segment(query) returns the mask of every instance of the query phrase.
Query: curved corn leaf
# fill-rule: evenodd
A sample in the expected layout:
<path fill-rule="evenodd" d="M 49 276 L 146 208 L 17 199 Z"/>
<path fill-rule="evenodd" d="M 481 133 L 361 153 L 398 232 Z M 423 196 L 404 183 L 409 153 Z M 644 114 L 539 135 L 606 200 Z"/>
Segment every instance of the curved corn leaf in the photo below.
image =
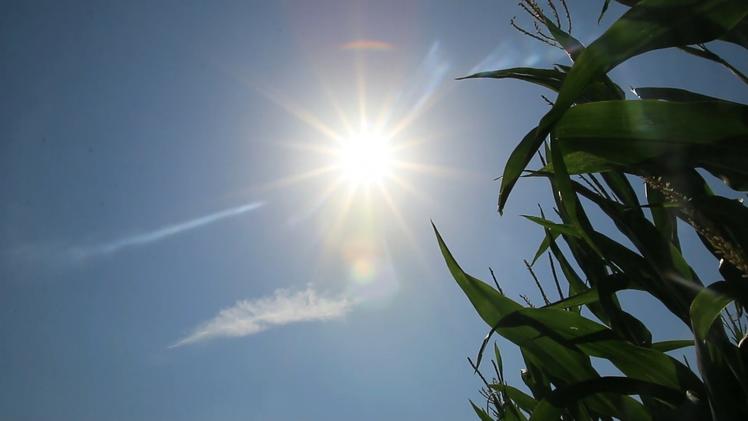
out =
<path fill-rule="evenodd" d="M 571 183 L 563 158 L 563 154 L 560 149 L 558 142 L 552 139 L 551 146 L 551 161 L 554 167 L 554 183 L 562 200 L 562 208 L 566 216 L 570 219 L 570 223 L 584 236 L 581 226 L 580 219 L 578 213 L 579 205 L 576 193 L 573 189 Z"/>
<path fill-rule="evenodd" d="M 516 79 L 532 83 L 547 88 L 557 93 L 560 89 L 569 67 L 558 65 L 556 69 L 541 69 L 522 67 L 480 72 L 463 77 L 456 78 L 456 80 L 477 79 L 485 78 L 494 79 Z M 578 102 L 585 102 L 612 99 L 623 99 L 624 95 L 622 90 L 606 77 L 601 80 L 593 81 L 579 97 Z"/>
<path fill-rule="evenodd" d="M 557 92 L 561 86 L 566 73 L 553 69 L 540 69 L 524 67 L 518 67 L 499 70 L 481 72 L 458 78 L 455 80 L 461 80 L 479 78 L 508 79 L 507 78 L 522 80 L 533 83 L 547 88 Z"/>
<path fill-rule="evenodd" d="M 559 234 L 563 234 L 574 237 L 582 237 L 580 230 L 576 227 L 570 225 L 564 224 L 558 224 L 543 218 L 527 215 L 522 215 L 523 217 L 544 227 L 553 233 Z"/>
<path fill-rule="evenodd" d="M 719 316 L 722 311 L 733 299 L 730 293 L 730 288 L 727 282 L 719 281 L 700 291 L 691 304 L 691 313 L 692 327 L 695 335 L 698 340 L 704 340 L 714 322 Z"/>
<path fill-rule="evenodd" d="M 598 290 L 594 289 L 587 289 L 587 290 L 578 294 L 570 296 L 564 299 L 550 304 L 541 308 L 564 309 L 584 305 L 596 302 L 599 300 Z"/>
<path fill-rule="evenodd" d="M 667 352 L 695 345 L 693 340 L 671 340 L 667 341 L 656 342 L 651 344 L 651 348 L 661 352 Z"/>
<path fill-rule="evenodd" d="M 552 136 L 558 140 L 569 174 L 604 171 L 624 167 L 630 172 L 638 166 L 644 169 L 650 168 L 653 160 L 666 160 L 661 167 L 664 172 L 668 167 L 683 168 L 703 167 L 724 178 L 733 180 L 733 184 L 748 185 L 748 121 L 745 117 L 748 113 L 748 106 L 724 102 L 693 102 L 687 103 L 644 100 L 640 101 L 607 101 L 581 104 L 568 111 L 555 127 Z M 548 166 L 545 171 L 555 171 L 554 166 Z"/>
<path fill-rule="evenodd" d="M 549 30 L 554 39 L 561 45 L 571 60 L 575 61 L 585 48 L 579 41 L 568 33 L 562 30 L 557 26 L 550 19 L 543 15 L 545 25 Z"/>
<path fill-rule="evenodd" d="M 521 409 L 531 414 L 537 402 L 536 399 L 522 391 L 512 386 L 504 384 L 492 384 L 489 386 L 493 389 L 503 393 L 509 398 Z"/>
<path fill-rule="evenodd" d="M 539 335 L 535 327 L 517 325 L 511 326 L 497 327 L 496 331 L 509 340 L 520 346 L 526 361 L 531 361 L 528 366 L 534 365 L 542 369 L 538 375 L 543 377 L 546 373 L 552 378 L 564 382 L 577 382 L 598 377 L 597 373 L 592 366 L 589 357 L 583 353 L 557 341 L 557 339 L 544 335 Z M 465 273 L 459 266 L 447 248 L 441 236 L 434 226 L 434 228 L 442 253 L 453 276 L 483 319 L 491 326 L 498 325 L 500 320 L 512 320 L 512 316 L 524 311 L 519 304 L 505 297 L 483 282 Z M 594 397 L 587 402 L 598 412 L 614 412 L 621 402 L 608 400 L 604 397 Z M 561 313 L 576 314 L 561 310 Z"/>
<path fill-rule="evenodd" d="M 613 331 L 606 327 L 572 312 L 553 309 L 537 309 L 528 308 L 511 313 L 503 318 L 499 326 L 509 331 L 522 328 L 534 330 L 536 335 L 541 335 L 572 349 L 577 349 L 588 355 L 607 359 L 630 378 L 651 382 L 685 392 L 687 388 L 698 393 L 703 391 L 703 386 L 699 379 L 683 364 L 669 356 L 654 349 L 638 346 L 617 338 Z"/>
<path fill-rule="evenodd" d="M 495 342 L 494 345 L 494 359 L 497 365 L 500 377 L 503 378 L 503 362 L 501 356 L 500 351 Z"/>
<path fill-rule="evenodd" d="M 499 196 L 499 211 L 502 212 L 512 188 L 556 122 L 567 112 L 589 83 L 627 59 L 651 50 L 707 42 L 720 37 L 739 23 L 748 13 L 748 2 L 741 0 L 641 0 L 618 20 L 600 37 L 582 52 L 567 76 L 552 109 L 542 118 L 540 124 L 524 138 L 510 156 L 503 173 Z"/>
<path fill-rule="evenodd" d="M 561 233 L 557 231 L 550 231 L 548 235 L 545 237 L 543 239 L 532 259 L 530 265 L 534 265 L 539 258 L 543 255 L 548 248 L 550 243 L 549 242 L 549 235 L 555 240 Z"/>
<path fill-rule="evenodd" d="M 623 172 L 619 172 L 611 171 L 609 172 L 605 172 L 601 175 L 608 186 L 619 200 L 630 210 L 641 212 L 639 201 L 633 188 Z"/>
<path fill-rule="evenodd" d="M 526 368 L 521 370 L 520 374 L 523 382 L 529 389 L 536 398 L 541 398 L 551 391 L 551 381 L 547 373 L 542 370 L 541 367 L 540 361 L 530 353 L 521 347 L 520 348 L 520 352 L 523 358 Z"/>
<path fill-rule="evenodd" d="M 509 194 L 532 158 L 548 133 L 541 130 L 537 127 L 530 130 L 523 138 L 511 153 L 506 163 L 501 180 L 498 202 L 498 209 L 500 214 L 502 214 Z"/>
<path fill-rule="evenodd" d="M 688 46 L 684 46 L 680 47 L 681 50 L 693 55 L 712 61 L 721 65 L 728 69 L 734 75 L 744 83 L 748 84 L 748 77 L 737 68 L 718 55 L 708 49 L 704 45 L 700 45 L 699 48 Z"/>
<path fill-rule="evenodd" d="M 535 338 L 533 329 L 527 328 L 513 329 L 507 330 L 499 327 L 495 330 L 509 340 L 524 347 L 524 351 L 529 352 L 535 361 L 555 377 L 566 379 L 584 379 L 598 376 L 596 372 L 592 367 L 589 358 L 580 353 L 571 351 L 547 338 Z M 502 319 L 509 314 L 522 309 L 521 305 L 500 294 L 487 284 L 465 273 L 452 256 L 438 231 L 434 225 L 434 229 L 441 250 L 450 271 L 460 287 L 471 302 L 483 320 L 491 327 L 497 326 Z"/>
<path fill-rule="evenodd" d="M 715 101 L 721 101 L 728 102 L 721 99 L 693 92 L 684 89 L 661 87 L 641 87 L 637 88 L 633 88 L 631 91 L 641 99 L 653 99 L 680 102 L 692 102 Z"/>
<path fill-rule="evenodd" d="M 451 254 L 434 224 L 432 223 L 442 254 L 453 277 L 476 309 L 481 318 L 490 326 L 494 326 L 506 315 L 522 308 L 522 306 L 508 298 L 502 295 L 490 286 L 482 281 L 464 272 Z"/>
<path fill-rule="evenodd" d="M 558 262 L 563 274 L 566 279 L 569 286 L 569 290 L 568 294 L 572 296 L 580 294 L 591 289 L 581 280 L 581 279 L 574 269 L 570 264 L 558 246 L 554 238 L 552 238 L 546 231 L 546 238 L 548 241 L 551 252 Z M 605 322 L 607 320 L 599 305 L 591 301 L 587 306 L 593 314 L 597 316 L 601 320 Z M 579 307 L 576 308 L 572 307 L 571 309 L 576 312 L 580 311 Z"/>
<path fill-rule="evenodd" d="M 559 409 L 572 406 L 579 400 L 591 395 L 603 393 L 611 393 L 625 395 L 637 395 L 657 398 L 674 406 L 678 406 L 687 403 L 686 393 L 654 383 L 624 377 L 607 376 L 561 387 L 553 391 L 542 401 L 538 403 L 536 410 L 544 410 L 547 404 Z M 632 412 L 621 414 L 608 414 L 624 420 L 632 420 L 651 419 L 650 414 L 640 406 L 632 405 L 628 407 Z M 549 413 L 554 411 L 548 409 Z"/>
<path fill-rule="evenodd" d="M 663 238 L 667 240 L 680 251 L 680 244 L 678 236 L 676 212 L 671 208 L 660 205 L 668 201 L 662 192 L 653 187 L 649 184 L 645 182 L 645 189 L 646 195 L 649 205 L 649 210 L 652 216 L 652 220 L 655 226 L 660 232 Z"/>
<path fill-rule="evenodd" d="M 696 288 L 700 287 L 701 283 L 678 249 L 661 236 L 654 225 L 640 214 L 628 212 L 620 205 L 597 195 L 578 183 L 574 183 L 575 189 L 586 198 L 599 206 L 602 211 L 608 215 L 622 233 L 636 246 L 643 258 L 637 256 L 618 244 L 595 232 L 597 242 L 615 249 L 608 250 L 606 256 L 620 266 L 629 277 L 646 267 L 648 274 L 640 273 L 639 279 L 649 279 L 645 287 L 686 323 L 690 325 L 688 310 Z M 614 260 L 623 257 L 624 261 Z"/>
<path fill-rule="evenodd" d="M 521 411 L 515 406 L 513 401 L 508 401 L 504 403 L 502 408 L 504 412 L 501 421 L 527 421 L 527 419 Z"/>
<path fill-rule="evenodd" d="M 609 8 L 610 0 L 604 0 L 604 4 L 603 5 L 600 13 L 597 20 L 598 24 L 599 24 L 607 10 Z"/>
<path fill-rule="evenodd" d="M 471 400 L 470 403 L 474 411 L 482 421 L 493 421 L 493 420 L 484 409 L 481 408 L 476 405 Z"/>
<path fill-rule="evenodd" d="M 582 104 L 570 109 L 554 128 L 552 136 L 561 142 L 564 152 L 584 151 L 618 164 L 633 164 L 668 153 L 686 153 L 691 148 L 707 145 L 724 153 L 748 153 L 748 118 L 748 106 L 720 102 L 699 102 L 683 103 L 642 100 L 638 101 L 606 101 Z"/>

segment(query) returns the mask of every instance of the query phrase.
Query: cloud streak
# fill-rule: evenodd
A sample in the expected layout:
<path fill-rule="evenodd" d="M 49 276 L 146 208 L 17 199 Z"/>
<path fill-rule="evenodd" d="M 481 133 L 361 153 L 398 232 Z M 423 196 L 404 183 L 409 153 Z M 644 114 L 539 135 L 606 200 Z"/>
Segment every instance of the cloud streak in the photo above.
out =
<path fill-rule="evenodd" d="M 352 309 L 354 301 L 345 297 L 328 297 L 320 296 L 312 287 L 308 287 L 304 290 L 295 292 L 285 289 L 276 290 L 273 295 L 252 300 L 246 300 L 238 301 L 234 306 L 223 309 L 213 318 L 199 325 L 189 334 L 169 347 L 174 348 L 208 340 L 225 337 L 240 337 L 255 334 L 272 328 L 294 323 L 313 321 L 321 321 L 341 318 Z"/>
<path fill-rule="evenodd" d="M 240 215 L 257 209 L 263 206 L 265 202 L 254 202 L 227 209 L 194 219 L 163 227 L 149 232 L 138 234 L 102 244 L 86 247 L 79 247 L 71 250 L 71 254 L 76 258 L 80 260 L 98 256 L 111 254 L 126 248 L 145 245 L 197 228 L 228 218 Z"/>

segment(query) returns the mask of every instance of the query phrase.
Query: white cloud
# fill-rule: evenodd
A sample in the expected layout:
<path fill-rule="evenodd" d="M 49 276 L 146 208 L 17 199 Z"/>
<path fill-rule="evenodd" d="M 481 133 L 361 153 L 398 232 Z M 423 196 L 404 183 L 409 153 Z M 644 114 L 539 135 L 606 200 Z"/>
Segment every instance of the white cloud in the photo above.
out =
<path fill-rule="evenodd" d="M 234 306 L 221 310 L 214 318 L 203 323 L 196 327 L 190 334 L 170 346 L 172 348 L 221 337 L 238 337 L 250 335 L 275 327 L 298 322 L 328 320 L 342 317 L 350 311 L 354 303 L 351 299 L 343 297 L 332 298 L 320 296 L 311 286 L 302 291 L 292 292 L 286 289 L 275 290 L 274 295 L 253 300 L 246 300 L 238 301 Z"/>

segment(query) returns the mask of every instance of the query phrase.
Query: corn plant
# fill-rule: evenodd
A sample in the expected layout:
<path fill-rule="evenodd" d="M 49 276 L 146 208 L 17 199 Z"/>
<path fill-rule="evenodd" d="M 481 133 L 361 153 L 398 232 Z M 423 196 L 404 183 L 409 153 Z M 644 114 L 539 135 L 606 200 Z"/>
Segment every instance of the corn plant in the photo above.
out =
<path fill-rule="evenodd" d="M 490 329 L 472 365 L 477 372 L 494 333 L 519 346 L 525 365 L 522 376 L 525 388 L 506 384 L 499 350 L 494 343 L 492 355 L 495 378 L 484 378 L 486 405 L 471 404 L 480 419 L 533 420 L 671 420 L 748 420 L 748 340 L 745 332 L 748 291 L 748 210 L 740 201 L 717 195 L 712 188 L 721 181 L 738 196 L 748 189 L 748 109 L 746 105 L 675 88 L 641 87 L 633 89 L 635 99 L 627 99 L 622 89 L 606 75 L 614 66 L 642 53 L 670 47 L 715 62 L 748 85 L 745 74 L 711 50 L 705 43 L 722 40 L 748 49 L 748 0 L 618 0 L 630 8 L 588 47 L 571 36 L 571 23 L 565 3 L 548 2 L 545 9 L 529 0 L 520 4 L 529 14 L 534 30 L 522 29 L 514 20 L 511 24 L 527 35 L 564 49 L 573 65 L 548 68 L 513 68 L 477 73 L 466 78 L 519 79 L 540 85 L 557 93 L 550 109 L 516 146 L 504 167 L 497 206 L 501 213 L 514 187 L 522 177 L 542 178 L 550 184 L 555 216 L 526 216 L 546 233 L 532 261 L 526 263 L 543 294 L 544 306 L 537 307 L 507 298 L 497 281 L 490 285 L 464 272 L 435 228 L 437 240 L 451 274 Z M 660 305 L 687 326 L 693 337 L 657 343 L 646 325 L 621 307 L 617 293 L 633 289 L 652 295 Z M 678 228 L 693 229 L 718 268 L 723 279 L 706 286 L 682 255 Z M 531 268 L 544 255 L 548 255 L 554 282 L 562 299 L 551 303 Z M 593 226 L 588 215 L 592 208 L 609 219 L 628 241 L 625 245 Z M 671 356 L 667 352 L 693 346 L 696 368 Z M 607 359 L 621 375 L 600 375 L 591 358 Z M 634 187 L 640 182 L 647 195 L 637 195 Z"/>

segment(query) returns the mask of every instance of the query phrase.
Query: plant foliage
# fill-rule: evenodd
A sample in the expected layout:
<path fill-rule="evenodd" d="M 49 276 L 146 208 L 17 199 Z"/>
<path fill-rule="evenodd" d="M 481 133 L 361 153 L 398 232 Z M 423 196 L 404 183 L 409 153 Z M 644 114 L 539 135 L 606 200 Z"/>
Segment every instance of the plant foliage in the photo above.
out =
<path fill-rule="evenodd" d="M 500 353 L 495 344 L 492 364 L 496 375 L 490 382 L 482 375 L 486 405 L 470 404 L 480 419 L 533 420 L 579 419 L 584 420 L 667 420 L 671 419 L 726 420 L 748 419 L 748 340 L 744 331 L 748 298 L 748 210 L 741 202 L 716 195 L 704 177 L 710 173 L 736 192 L 748 190 L 748 106 L 676 88 L 644 87 L 633 89 L 636 99 L 626 99 L 623 90 L 606 76 L 611 69 L 634 56 L 657 49 L 675 48 L 721 65 L 748 84 L 742 71 L 708 49 L 705 43 L 720 40 L 748 48 L 748 3 L 744 0 L 618 0 L 630 8 L 587 48 L 571 35 L 571 23 L 565 3 L 548 2 L 549 12 L 529 0 L 520 5 L 529 13 L 537 31 L 530 32 L 511 22 L 519 31 L 566 51 L 574 65 L 556 65 L 553 69 L 513 68 L 478 73 L 464 78 L 519 79 L 548 88 L 558 94 L 550 109 L 516 146 L 504 168 L 498 203 L 501 212 L 520 177 L 540 177 L 549 181 L 558 222 L 541 216 L 525 216 L 546 233 L 529 267 L 546 304 L 539 308 L 507 298 L 496 281 L 493 286 L 464 272 L 434 226 L 440 248 L 452 276 L 490 329 L 472 365 L 477 373 L 492 335 L 497 333 L 519 347 L 526 367 L 521 373 L 527 392 L 505 383 Z M 691 330 L 692 338 L 655 343 L 647 326 L 622 308 L 616 294 L 624 290 L 637 290 L 649 294 Z M 692 228 L 717 262 L 723 279 L 706 287 L 681 253 L 678 224 Z M 547 254 L 560 300 L 551 303 L 531 267 Z M 591 205 L 605 215 L 628 241 L 626 246 L 593 226 L 587 214 Z M 666 353 L 691 346 L 695 348 L 696 369 Z M 622 375 L 602 376 L 592 364 L 593 358 L 607 359 Z M 642 182 L 647 197 L 638 197 L 632 183 Z M 542 165 L 532 170 L 527 168 L 538 154 Z M 610 1 L 605 0 L 600 17 L 607 11 Z"/>

